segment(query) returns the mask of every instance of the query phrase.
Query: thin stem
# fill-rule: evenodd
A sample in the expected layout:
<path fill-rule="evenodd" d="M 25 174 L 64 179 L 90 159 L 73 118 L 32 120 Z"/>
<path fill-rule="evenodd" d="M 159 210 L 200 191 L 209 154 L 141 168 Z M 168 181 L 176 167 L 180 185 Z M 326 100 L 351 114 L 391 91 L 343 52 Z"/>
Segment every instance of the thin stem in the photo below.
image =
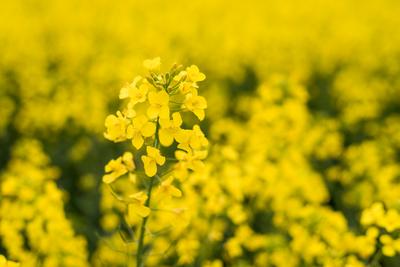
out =
<path fill-rule="evenodd" d="M 382 256 L 382 252 L 379 248 L 378 251 L 379 252 L 376 252 L 371 260 L 371 261 L 368 265 L 368 266 L 375 267 L 380 266 L 379 262 Z"/>
<path fill-rule="evenodd" d="M 138 245 L 136 261 L 136 267 L 140 267 L 144 266 L 143 255 L 144 245 L 144 241 L 146 226 L 148 220 L 148 216 L 143 218 L 140 230 L 139 242 Z M 147 199 L 145 203 L 145 207 L 150 207 L 150 204 L 153 186 L 154 181 L 154 177 L 150 177 L 150 182 L 147 193 Z M 153 146 L 156 148 L 159 148 L 158 132 L 159 130 L 159 121 L 157 118 L 155 137 Z"/>

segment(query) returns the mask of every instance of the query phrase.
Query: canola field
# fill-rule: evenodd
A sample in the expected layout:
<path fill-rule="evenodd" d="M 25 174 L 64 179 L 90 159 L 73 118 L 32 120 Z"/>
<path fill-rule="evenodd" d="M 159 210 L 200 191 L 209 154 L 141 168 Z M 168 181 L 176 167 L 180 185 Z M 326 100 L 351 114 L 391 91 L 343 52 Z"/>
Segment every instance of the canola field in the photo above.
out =
<path fill-rule="evenodd" d="M 400 2 L 396 0 L 328 0 L 172 1 L 149 0 L 141 1 L 16 0 L 2 2 L 0 10 L 0 267 L 115 267 L 175 266 L 182 267 L 398 267 L 400 262 Z"/>

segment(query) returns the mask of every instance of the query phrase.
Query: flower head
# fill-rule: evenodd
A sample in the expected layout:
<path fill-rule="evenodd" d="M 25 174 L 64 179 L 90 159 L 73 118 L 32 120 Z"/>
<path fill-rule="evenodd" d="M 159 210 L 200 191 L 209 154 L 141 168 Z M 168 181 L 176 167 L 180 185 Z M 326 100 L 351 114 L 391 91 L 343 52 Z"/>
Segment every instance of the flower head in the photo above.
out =
<path fill-rule="evenodd" d="M 192 90 L 192 92 L 187 94 L 183 104 L 183 107 L 194 113 L 198 118 L 199 120 L 203 120 L 205 116 L 205 112 L 204 111 L 207 107 L 207 102 L 205 98 L 201 96 L 198 95 L 197 90 Z"/>
<path fill-rule="evenodd" d="M 117 111 L 117 116 L 113 115 L 110 115 L 106 117 L 105 124 L 107 130 L 104 134 L 105 138 L 115 142 L 120 142 L 125 140 L 126 138 L 126 131 L 128 123 L 127 119 L 124 117 L 120 111 Z"/>
<path fill-rule="evenodd" d="M 147 151 L 147 155 L 143 155 L 141 158 L 144 164 L 145 174 L 150 177 L 153 177 L 157 172 L 157 165 L 161 165 L 160 166 L 164 165 L 165 161 L 165 157 L 161 155 L 160 150 L 156 148 L 149 146 L 147 146 L 146 151 Z"/>
<path fill-rule="evenodd" d="M 180 197 L 182 196 L 182 192 L 176 187 L 172 184 L 174 180 L 174 177 L 172 176 L 171 176 L 164 181 L 160 183 L 162 184 L 159 186 L 157 191 L 157 195 L 161 197 Z"/>
<path fill-rule="evenodd" d="M 389 235 L 382 235 L 380 238 L 381 243 L 383 244 L 382 253 L 386 256 L 392 257 L 397 253 L 395 252 L 400 252 L 400 239 L 394 239 Z"/>
<path fill-rule="evenodd" d="M 197 82 L 202 81 L 206 79 L 206 76 L 202 73 L 200 72 L 198 67 L 196 65 L 192 65 L 189 67 L 187 67 L 186 71 L 188 80 L 193 82 Z"/>
<path fill-rule="evenodd" d="M 107 174 L 103 176 L 103 182 L 107 184 L 109 184 L 115 181 L 116 179 L 130 171 L 134 170 L 135 166 L 133 161 L 133 157 L 132 153 L 128 152 L 125 152 L 122 157 L 119 157 L 116 159 L 111 160 L 105 167 L 105 172 L 109 174 Z"/>
<path fill-rule="evenodd" d="M 174 139 L 178 133 L 182 124 L 182 120 L 181 115 L 177 112 L 176 112 L 172 114 L 172 120 L 166 119 L 160 119 L 159 123 L 161 127 L 159 131 L 159 135 L 160 143 L 164 146 L 169 146 L 173 143 Z"/>
<path fill-rule="evenodd" d="M 140 192 L 133 194 L 130 195 L 129 198 L 130 203 L 128 205 L 128 216 L 130 217 L 134 214 L 138 215 L 141 217 L 147 217 L 150 213 L 150 208 L 146 206 L 145 207 L 145 203 L 148 198 L 148 197 L 144 192 L 140 191 Z"/>
<path fill-rule="evenodd" d="M 168 93 L 163 90 L 162 91 L 156 92 L 150 92 L 148 96 L 150 105 L 147 111 L 147 115 L 152 119 L 154 119 L 158 117 L 163 118 L 168 118 L 169 116 L 169 97 Z"/>
<path fill-rule="evenodd" d="M 154 123 L 149 121 L 145 115 L 142 114 L 132 119 L 132 124 L 128 126 L 127 131 L 127 137 L 128 139 L 132 139 L 132 143 L 135 148 L 137 149 L 141 148 L 144 142 L 144 138 L 147 137 L 154 135 L 156 128 Z"/>

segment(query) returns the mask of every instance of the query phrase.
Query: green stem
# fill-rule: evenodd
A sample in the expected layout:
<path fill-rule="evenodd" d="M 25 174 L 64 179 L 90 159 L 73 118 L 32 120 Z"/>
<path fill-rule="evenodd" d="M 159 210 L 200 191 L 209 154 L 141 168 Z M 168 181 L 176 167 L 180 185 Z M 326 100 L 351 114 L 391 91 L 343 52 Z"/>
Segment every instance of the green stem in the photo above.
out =
<path fill-rule="evenodd" d="M 148 221 L 148 216 L 143 218 L 140 230 L 140 234 L 138 242 L 138 246 L 136 258 L 136 267 L 143 267 L 144 265 L 144 260 L 143 262 L 144 257 L 143 253 L 144 247 L 144 239 L 147 221 Z M 150 177 L 150 183 L 147 192 L 147 199 L 145 203 L 145 207 L 150 207 L 150 204 L 153 186 L 154 181 L 154 177 Z M 153 147 L 154 146 L 155 148 L 159 148 L 158 132 L 159 130 L 159 122 L 157 118 L 155 136 Z"/>
<path fill-rule="evenodd" d="M 378 249 L 378 252 L 376 252 L 371 261 L 368 265 L 369 266 L 373 267 L 380 266 L 379 262 L 382 256 L 382 252 L 381 249 Z"/>

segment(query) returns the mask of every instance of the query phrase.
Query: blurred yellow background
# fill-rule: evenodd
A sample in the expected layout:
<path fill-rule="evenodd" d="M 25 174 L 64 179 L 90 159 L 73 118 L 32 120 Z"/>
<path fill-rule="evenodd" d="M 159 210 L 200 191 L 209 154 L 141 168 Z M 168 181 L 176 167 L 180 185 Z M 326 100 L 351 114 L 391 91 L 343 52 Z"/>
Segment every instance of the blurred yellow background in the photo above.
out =
<path fill-rule="evenodd" d="M 206 173 L 195 176 L 181 187 L 189 212 L 175 230 L 154 238 L 148 261 L 149 266 L 395 266 L 400 264 L 400 2 L 395 0 L 375 1 L 292 0 L 276 1 L 119 1 L 56 1 L 20 0 L 2 2 L 0 13 L 0 254 L 25 266 L 126 266 L 130 247 L 119 237 L 122 210 L 101 183 L 104 166 L 109 159 L 118 156 L 130 146 L 110 143 L 103 138 L 105 117 L 119 107 L 118 96 L 120 88 L 135 76 L 143 74 L 142 60 L 161 56 L 163 69 L 177 62 L 187 65 L 196 64 L 207 77 L 200 90 L 207 100 L 206 120 L 201 123 L 211 144 Z M 171 217 L 164 217 L 159 222 L 169 221 Z"/>

